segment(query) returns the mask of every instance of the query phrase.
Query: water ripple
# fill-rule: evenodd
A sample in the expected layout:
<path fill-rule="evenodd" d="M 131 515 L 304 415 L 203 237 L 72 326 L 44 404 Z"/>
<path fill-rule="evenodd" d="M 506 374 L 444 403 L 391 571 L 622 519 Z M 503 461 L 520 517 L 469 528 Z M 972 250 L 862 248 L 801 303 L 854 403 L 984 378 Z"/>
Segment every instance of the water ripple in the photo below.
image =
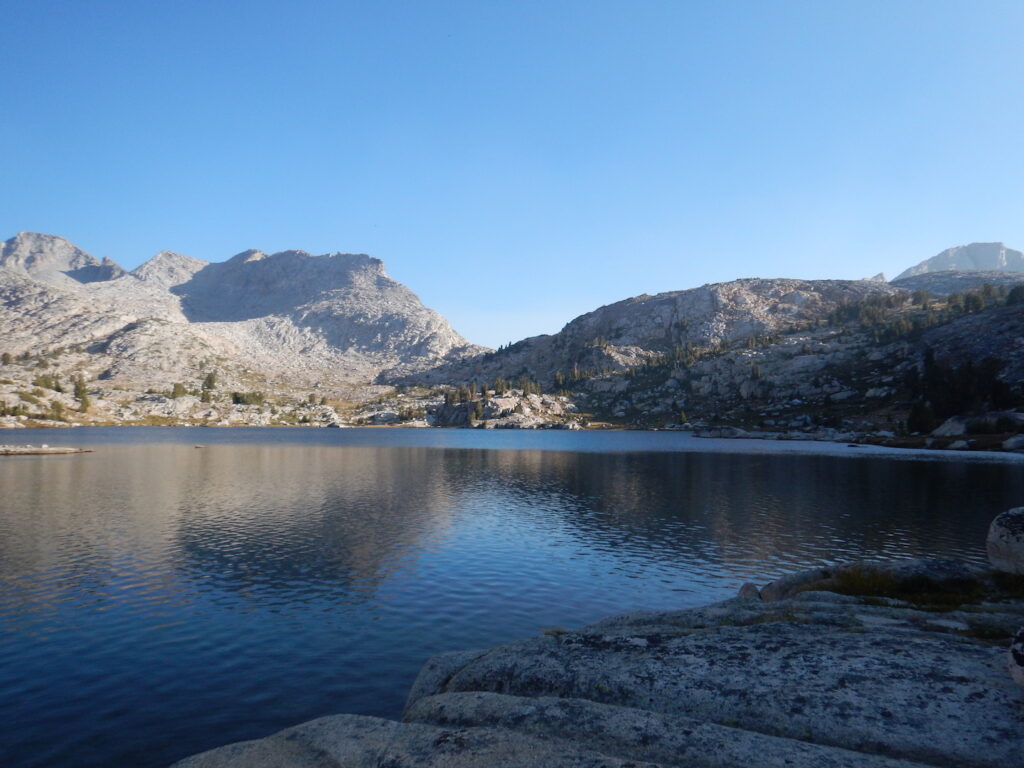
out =
<path fill-rule="evenodd" d="M 5 767 L 158 765 L 224 742 L 250 738 L 326 713 L 345 711 L 395 717 L 415 673 L 428 655 L 447 650 L 491 645 L 534 634 L 543 626 L 578 626 L 615 612 L 690 606 L 731 595 L 743 581 L 763 582 L 796 569 L 856 558 L 938 554 L 982 562 L 984 533 L 990 517 L 1024 497 L 1024 466 L 1019 462 L 898 461 L 887 455 L 827 456 L 740 446 L 746 453 L 730 454 L 711 440 L 704 454 L 676 435 L 480 435 L 469 432 L 231 430 L 74 431 L 70 439 L 107 436 L 99 451 L 69 460 L 20 460 L 0 464 L 0 718 L 11 724 L 3 746 Z"/>

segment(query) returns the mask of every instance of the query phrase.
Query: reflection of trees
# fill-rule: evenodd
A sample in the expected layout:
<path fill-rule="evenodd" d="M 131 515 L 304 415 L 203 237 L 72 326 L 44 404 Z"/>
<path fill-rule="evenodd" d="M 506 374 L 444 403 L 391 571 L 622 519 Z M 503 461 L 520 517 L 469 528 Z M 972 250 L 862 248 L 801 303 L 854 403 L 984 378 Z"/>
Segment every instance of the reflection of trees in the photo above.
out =
<path fill-rule="evenodd" d="M 1024 487 L 1019 468 L 997 465 L 791 455 L 739 455 L 684 453 L 580 454 L 533 451 L 472 452 L 479 471 L 526 506 L 539 491 L 559 498 L 558 513 L 584 543 L 604 550 L 667 557 L 702 557 L 708 560 L 759 565 L 771 561 L 836 561 L 861 553 L 963 553 L 961 541 L 975 541 L 980 553 L 989 519 L 1019 498 Z"/>

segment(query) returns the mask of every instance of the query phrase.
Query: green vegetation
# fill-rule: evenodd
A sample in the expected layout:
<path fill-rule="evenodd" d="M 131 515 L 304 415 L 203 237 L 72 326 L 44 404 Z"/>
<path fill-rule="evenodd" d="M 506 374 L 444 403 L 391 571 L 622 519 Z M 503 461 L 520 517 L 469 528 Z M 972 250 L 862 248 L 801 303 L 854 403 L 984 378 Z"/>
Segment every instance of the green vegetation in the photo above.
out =
<path fill-rule="evenodd" d="M 12 364 L 13 360 L 11 353 L 5 351 L 0 357 L 0 362 L 4 365 L 8 365 Z"/>
<path fill-rule="evenodd" d="M 170 395 L 171 399 L 176 399 L 184 396 L 188 394 L 184 384 L 180 382 L 173 383 L 173 386 Z"/>
<path fill-rule="evenodd" d="M 265 395 L 261 392 L 232 392 L 231 397 L 232 403 L 236 405 L 263 405 L 265 401 Z"/>
<path fill-rule="evenodd" d="M 79 400 L 79 410 L 84 413 L 87 412 L 91 404 L 88 393 L 86 382 L 83 375 L 80 374 L 73 379 L 74 393 L 75 398 Z"/>
<path fill-rule="evenodd" d="M 932 431 L 939 423 L 952 416 L 1013 408 L 1024 402 L 1021 392 L 998 377 L 1005 365 L 1000 361 L 990 357 L 976 366 L 969 361 L 956 366 L 936 361 L 933 350 L 927 349 L 924 358 L 923 373 L 913 370 L 908 377 L 907 386 L 914 399 L 907 420 L 907 431 L 923 433 Z M 1008 422 L 1002 425 L 996 423 L 989 431 L 994 432 L 998 426 L 1010 426 Z M 1006 431 L 1015 431 L 1015 427 Z"/>
<path fill-rule="evenodd" d="M 9 416 L 18 417 L 23 415 L 28 416 L 28 409 L 22 404 L 9 405 L 4 401 L 0 401 L 0 417 Z"/>
<path fill-rule="evenodd" d="M 49 389 L 62 394 L 65 391 L 56 375 L 44 374 L 35 377 L 33 381 L 33 386 Z"/>
<path fill-rule="evenodd" d="M 843 571 L 828 582 L 827 588 L 837 593 L 865 597 L 878 597 L 902 600 L 921 608 L 933 610 L 951 610 L 968 603 L 978 603 L 984 596 L 984 587 L 979 581 L 971 580 L 950 581 L 940 584 L 925 577 L 897 579 L 890 574 L 870 567 L 860 567 Z"/>
<path fill-rule="evenodd" d="M 414 407 L 408 406 L 400 409 L 399 408 L 398 415 L 399 420 L 405 422 L 424 419 L 426 415 L 426 410 L 422 407 Z"/>
<path fill-rule="evenodd" d="M 210 372 L 205 377 L 202 383 L 202 391 L 210 391 L 216 389 L 217 385 L 217 377 L 215 372 Z"/>
<path fill-rule="evenodd" d="M 950 294 L 943 299 L 936 299 L 928 291 L 918 290 L 910 294 L 904 292 L 886 296 L 872 296 L 839 306 L 828 317 L 828 323 L 838 326 L 854 326 L 871 333 L 876 343 L 886 343 L 917 334 L 926 329 L 947 323 L 965 314 L 973 314 L 992 307 L 1011 305 L 1024 302 L 1024 286 L 1016 286 L 1012 289 L 986 284 L 974 291 Z"/>
<path fill-rule="evenodd" d="M 17 391 L 16 394 L 24 401 L 34 405 L 41 405 L 41 401 L 38 396 L 32 393 L 27 392 L 23 391 Z"/>

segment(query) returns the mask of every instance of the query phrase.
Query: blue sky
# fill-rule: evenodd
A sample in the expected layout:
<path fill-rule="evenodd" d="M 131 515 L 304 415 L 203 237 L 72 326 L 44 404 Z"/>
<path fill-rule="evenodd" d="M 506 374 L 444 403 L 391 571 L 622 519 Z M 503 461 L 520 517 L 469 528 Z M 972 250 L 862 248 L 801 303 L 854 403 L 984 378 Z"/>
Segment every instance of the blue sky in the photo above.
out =
<path fill-rule="evenodd" d="M 889 276 L 952 245 L 991 239 L 1024 249 L 1024 3 L 873 0 L 813 2 L 498 1 L 446 2 L 66 2 L 1 0 L 6 35 L 0 54 L 3 118 L 0 122 L 0 239 L 25 229 L 62 235 L 90 252 L 133 267 L 163 248 L 218 261 L 247 248 L 366 252 L 383 259 L 391 275 L 409 286 L 471 340 L 491 346 L 559 328 L 580 313 L 623 298 L 742 277 L 860 278 L 884 270 Z"/>

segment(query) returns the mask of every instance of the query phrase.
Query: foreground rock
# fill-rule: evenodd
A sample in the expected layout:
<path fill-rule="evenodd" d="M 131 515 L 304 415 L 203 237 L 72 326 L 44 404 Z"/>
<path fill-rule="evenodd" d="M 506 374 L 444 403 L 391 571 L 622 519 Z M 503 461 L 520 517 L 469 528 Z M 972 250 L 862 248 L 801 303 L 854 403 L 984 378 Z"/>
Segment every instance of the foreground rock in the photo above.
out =
<path fill-rule="evenodd" d="M 1018 507 L 1001 514 L 994 519 L 990 526 L 987 541 L 987 549 L 989 560 L 993 567 L 1000 571 L 1013 574 L 1024 574 L 1024 507 Z"/>
<path fill-rule="evenodd" d="M 892 597 L 861 597 L 809 590 L 770 603 L 752 595 L 693 610 L 621 615 L 573 632 L 558 631 L 489 650 L 445 654 L 428 661 L 410 693 L 402 723 L 345 715 L 320 719 L 261 740 L 221 748 L 180 762 L 178 768 L 225 768 L 239 766 L 641 766 L 959 766 L 989 768 L 1019 766 L 1024 747 L 1024 694 L 1007 671 L 1007 648 L 1024 618 L 1024 603 L 975 572 L 971 603 L 941 613 Z M 914 562 L 903 573 L 942 575 L 958 573 L 952 565 Z"/>
<path fill-rule="evenodd" d="M 1018 632 L 1014 639 L 1009 651 L 1009 662 L 1011 674 L 1013 678 L 1019 685 L 1024 686 L 1024 626 Z"/>

